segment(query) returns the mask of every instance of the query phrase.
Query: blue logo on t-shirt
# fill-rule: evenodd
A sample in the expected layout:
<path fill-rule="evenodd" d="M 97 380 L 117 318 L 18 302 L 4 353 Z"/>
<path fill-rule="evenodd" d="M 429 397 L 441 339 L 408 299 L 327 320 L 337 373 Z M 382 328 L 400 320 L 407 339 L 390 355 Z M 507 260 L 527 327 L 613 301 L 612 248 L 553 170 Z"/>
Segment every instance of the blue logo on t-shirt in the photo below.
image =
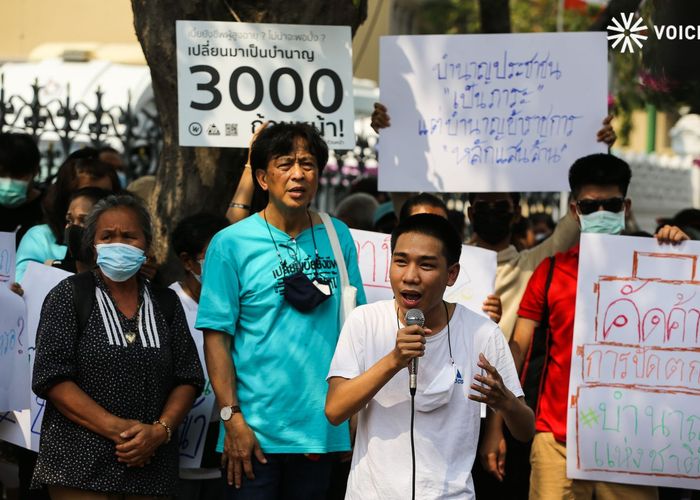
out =
<path fill-rule="evenodd" d="M 463 378 L 459 370 L 457 369 L 456 379 L 455 380 L 455 384 L 462 384 L 464 383 Z"/>

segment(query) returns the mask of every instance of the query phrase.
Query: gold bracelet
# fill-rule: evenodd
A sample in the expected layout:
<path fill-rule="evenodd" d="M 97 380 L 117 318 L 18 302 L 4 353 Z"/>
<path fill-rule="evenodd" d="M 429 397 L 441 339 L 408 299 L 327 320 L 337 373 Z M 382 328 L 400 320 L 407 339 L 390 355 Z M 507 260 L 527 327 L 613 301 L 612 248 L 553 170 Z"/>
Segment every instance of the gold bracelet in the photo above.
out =
<path fill-rule="evenodd" d="M 167 435 L 167 437 L 166 444 L 170 442 L 172 435 L 172 431 L 170 427 L 164 422 L 160 420 L 153 421 L 153 425 L 160 425 L 164 427 L 166 431 Z"/>
<path fill-rule="evenodd" d="M 229 208 L 237 208 L 246 210 L 250 211 L 251 210 L 251 206 L 249 205 L 235 202 L 231 202 L 233 203 L 230 203 Z"/>

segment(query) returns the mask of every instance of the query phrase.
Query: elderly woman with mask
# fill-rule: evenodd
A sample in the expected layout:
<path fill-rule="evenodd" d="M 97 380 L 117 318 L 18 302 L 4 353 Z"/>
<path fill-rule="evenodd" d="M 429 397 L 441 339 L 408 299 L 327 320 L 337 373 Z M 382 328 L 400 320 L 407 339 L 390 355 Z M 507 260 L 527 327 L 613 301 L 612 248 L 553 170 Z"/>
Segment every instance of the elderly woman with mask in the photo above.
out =
<path fill-rule="evenodd" d="M 156 287 L 138 274 L 152 239 L 150 218 L 144 206 L 132 196 L 108 196 L 98 202 L 87 218 L 83 242 L 85 247 L 96 251 L 97 269 L 66 278 L 50 292 L 43 305 L 38 333 L 33 378 L 33 391 L 47 401 L 42 427 L 39 456 L 33 479 L 34 486 L 46 485 L 53 499 L 107 499 L 117 495 L 121 498 L 153 498 L 172 494 L 177 481 L 178 457 L 176 430 L 203 386 L 203 372 L 180 303 L 173 291 Z"/>

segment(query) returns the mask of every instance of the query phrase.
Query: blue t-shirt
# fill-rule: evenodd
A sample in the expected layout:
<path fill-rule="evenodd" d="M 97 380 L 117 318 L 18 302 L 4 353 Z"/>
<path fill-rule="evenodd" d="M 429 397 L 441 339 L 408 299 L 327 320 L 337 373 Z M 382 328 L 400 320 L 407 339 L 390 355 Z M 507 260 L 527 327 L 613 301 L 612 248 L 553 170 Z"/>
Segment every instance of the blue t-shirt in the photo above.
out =
<path fill-rule="evenodd" d="M 265 453 L 322 453 L 350 450 L 348 425 L 333 427 L 323 414 L 327 389 L 326 377 L 339 335 L 340 280 L 329 239 L 323 224 L 312 227 L 319 254 L 318 272 L 320 277 L 330 281 L 332 296 L 308 313 L 299 312 L 283 299 L 283 277 L 293 274 L 301 266 L 306 275 L 313 279 L 315 255 L 311 229 L 304 230 L 295 239 L 271 225 L 267 228 L 263 217 L 255 214 L 219 232 L 211 241 L 204 260 L 203 285 L 195 328 L 221 331 L 233 335 L 232 354 L 237 376 L 237 397 L 247 423 L 254 431 Z M 350 283 L 358 289 L 357 304 L 364 304 L 366 300 L 357 261 L 356 247 L 346 225 L 333 219 L 347 267 Z M 217 449 L 223 450 L 224 429 L 222 424 Z M 281 257 L 277 256 L 269 230 L 277 244 Z"/>
<path fill-rule="evenodd" d="M 21 239 L 16 256 L 16 281 L 20 283 L 30 261 L 34 261 L 43 264 L 48 260 L 61 260 L 65 258 L 67 251 L 67 246 L 57 244 L 55 236 L 47 224 L 42 224 L 30 228 Z"/>

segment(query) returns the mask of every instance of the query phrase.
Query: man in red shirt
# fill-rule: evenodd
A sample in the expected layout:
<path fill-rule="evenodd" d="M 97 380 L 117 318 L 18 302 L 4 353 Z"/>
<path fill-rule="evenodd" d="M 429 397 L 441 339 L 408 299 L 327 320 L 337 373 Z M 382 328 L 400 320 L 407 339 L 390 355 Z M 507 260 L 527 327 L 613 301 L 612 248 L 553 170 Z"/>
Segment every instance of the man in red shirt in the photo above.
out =
<path fill-rule="evenodd" d="M 656 487 L 567 479 L 566 474 L 566 441 L 568 389 L 574 327 L 579 254 L 578 244 L 566 252 L 556 254 L 553 260 L 554 268 L 546 298 L 545 291 L 552 259 L 545 259 L 537 268 L 531 278 L 521 302 L 513 337 L 510 342 L 517 370 L 522 372 L 535 330 L 543 319 L 547 319 L 549 327 L 549 346 L 544 362 L 536 411 L 536 434 L 533 441 L 530 459 L 532 469 L 530 481 L 530 500 L 558 499 L 592 499 L 603 500 L 620 498 L 649 499 L 659 498 Z M 625 215 L 631 204 L 626 195 L 631 176 L 630 168 L 623 160 L 608 154 L 594 154 L 579 159 L 571 166 L 569 179 L 572 195 L 570 210 L 579 223 L 582 232 L 620 234 L 625 228 Z M 664 225 L 655 236 L 661 242 L 676 243 L 689 238 L 679 228 Z"/>

